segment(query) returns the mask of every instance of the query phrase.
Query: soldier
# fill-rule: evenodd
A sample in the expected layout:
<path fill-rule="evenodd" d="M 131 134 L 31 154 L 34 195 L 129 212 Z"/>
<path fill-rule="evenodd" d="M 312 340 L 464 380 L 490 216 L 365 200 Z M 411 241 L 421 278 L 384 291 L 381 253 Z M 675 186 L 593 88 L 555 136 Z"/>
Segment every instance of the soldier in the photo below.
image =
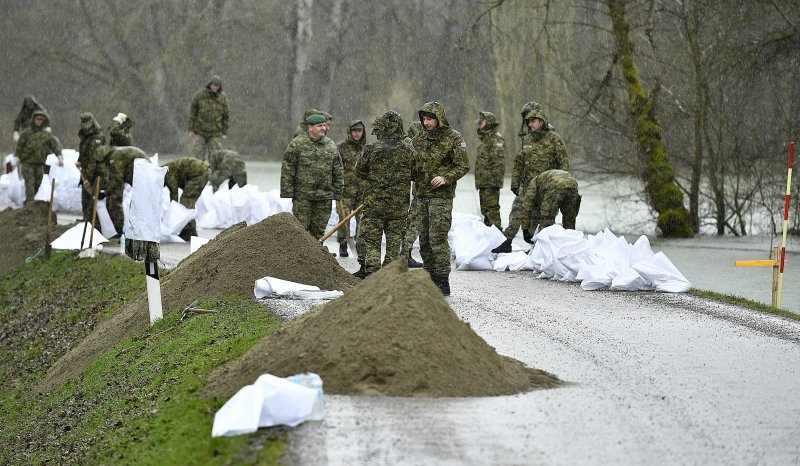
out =
<path fill-rule="evenodd" d="M 422 268 L 423 264 L 415 259 L 412 255 L 413 245 L 418 235 L 417 226 L 417 206 L 416 183 L 412 183 L 411 194 L 411 202 L 408 214 L 408 218 L 405 237 L 403 243 L 403 253 L 407 258 L 407 268 Z M 409 127 L 407 133 L 406 141 L 410 144 L 413 138 L 423 130 L 422 123 L 418 120 L 414 120 Z"/>
<path fill-rule="evenodd" d="M 212 153 L 209 159 L 210 177 L 209 179 L 215 192 L 224 181 L 228 180 L 228 187 L 231 188 L 236 185 L 243 188 L 247 183 L 247 173 L 245 169 L 245 163 L 241 156 L 236 152 L 231 150 L 220 150 Z"/>
<path fill-rule="evenodd" d="M 565 229 L 575 229 L 575 222 L 580 208 L 581 198 L 578 192 L 578 183 L 569 173 L 563 170 L 554 169 L 542 172 L 532 180 L 526 189 L 523 205 L 522 217 L 523 221 L 523 236 L 526 242 L 531 242 L 533 235 L 540 229 L 553 225 L 558 211 L 562 211 L 562 224 Z"/>
<path fill-rule="evenodd" d="M 321 238 L 331 213 L 331 201 L 341 199 L 344 186 L 342 162 L 334 142 L 325 136 L 326 129 L 325 118 L 322 114 L 314 114 L 306 118 L 307 128 L 306 133 L 296 136 L 288 145 L 283 157 L 281 172 L 280 195 L 284 198 L 292 198 L 292 213 L 314 238 Z"/>
<path fill-rule="evenodd" d="M 139 158 L 149 159 L 145 152 L 136 147 L 130 146 L 114 148 L 109 146 L 103 146 L 97 149 L 98 169 L 102 171 L 101 164 L 108 164 L 108 180 L 105 184 L 101 179 L 101 189 L 105 191 L 107 209 L 116 230 L 121 233 L 124 227 L 124 220 L 123 197 L 125 184 L 133 185 L 133 169 L 134 161 Z"/>
<path fill-rule="evenodd" d="M 63 165 L 63 157 L 61 151 L 61 145 L 57 138 L 46 130 L 49 126 L 49 118 L 45 110 L 34 110 L 31 125 L 22 132 L 17 143 L 15 154 L 20 159 L 21 173 L 25 182 L 26 198 L 25 203 L 33 202 L 35 195 L 41 184 L 47 156 L 52 153 L 58 155 L 59 165 Z"/>
<path fill-rule="evenodd" d="M 319 113 L 321 114 L 325 117 L 326 131 L 326 135 L 329 133 L 332 128 L 333 122 L 333 115 L 329 113 L 323 111 Z"/>
<path fill-rule="evenodd" d="M 503 136 L 497 131 L 498 123 L 493 113 L 483 111 L 479 113 L 479 118 L 476 122 L 480 145 L 477 151 L 475 167 L 475 186 L 479 193 L 480 208 L 486 226 L 495 226 L 502 231 L 500 213 L 499 192 L 503 185 L 505 170 L 505 153 Z"/>
<path fill-rule="evenodd" d="M 20 133 L 31 126 L 34 111 L 40 110 L 46 113 L 46 109 L 42 105 L 38 103 L 33 95 L 26 95 L 23 100 L 23 104 L 14 121 L 13 130 L 13 140 L 15 143 L 19 141 Z M 49 126 L 45 128 L 49 133 Z"/>
<path fill-rule="evenodd" d="M 83 188 L 81 191 L 81 202 L 84 221 L 91 220 L 93 205 L 93 181 L 97 170 L 96 165 L 98 160 L 97 156 L 98 148 L 105 145 L 105 139 L 100 124 L 96 121 L 91 113 L 83 113 L 80 117 L 80 128 L 78 132 L 80 141 L 79 146 L 79 156 L 76 166 L 80 170 L 82 179 L 79 183 Z"/>
<path fill-rule="evenodd" d="M 434 282 L 446 296 L 450 294 L 449 280 L 450 266 L 450 251 L 448 241 L 448 234 L 451 226 L 453 203 L 457 181 L 469 171 L 469 165 L 465 142 L 459 133 L 450 127 L 445 115 L 444 108 L 437 102 L 427 102 L 418 112 L 424 130 L 414 137 L 413 144 L 419 158 L 420 166 L 416 176 L 418 204 L 418 230 L 420 237 L 420 252 L 426 269 Z"/>
<path fill-rule="evenodd" d="M 109 144 L 114 147 L 119 147 L 132 146 L 132 138 L 130 131 L 133 125 L 133 120 L 124 113 L 120 113 L 112 119 L 111 125 L 109 128 Z"/>
<path fill-rule="evenodd" d="M 523 107 L 524 121 L 528 128 L 528 134 L 523 137 L 521 151 L 515 159 L 512 177 L 511 189 L 517 197 L 514 202 L 509 220 L 509 225 L 504 231 L 506 241 L 491 251 L 495 253 L 506 253 L 512 250 L 511 243 L 520 228 L 522 219 L 522 205 L 525 194 L 525 190 L 531 180 L 546 170 L 555 169 L 569 171 L 569 156 L 563 139 L 548 122 L 547 118 L 539 104 L 532 102 Z"/>
<path fill-rule="evenodd" d="M 372 133 L 378 140 L 367 145 L 356 167 L 356 174 L 363 182 L 364 209 L 358 235 L 359 247 L 363 261 L 361 269 L 352 275 L 362 279 L 381 268 L 381 253 L 382 235 L 386 234 L 386 252 L 383 264 L 388 264 L 401 256 L 401 250 L 406 228 L 409 205 L 409 191 L 416 166 L 416 155 L 411 145 L 406 142 L 402 118 L 397 112 L 389 111 L 376 119 L 372 125 Z"/>
<path fill-rule="evenodd" d="M 344 186 L 343 197 L 341 201 L 344 217 L 357 207 L 355 204 L 359 194 L 359 180 L 355 173 L 356 169 L 356 164 L 364 148 L 366 140 L 365 128 L 364 123 L 360 120 L 354 120 L 349 125 L 346 139 L 337 144 L 337 148 L 342 161 L 344 177 Z M 339 245 L 339 257 L 349 257 L 347 242 L 347 237 L 350 233 L 348 228 L 344 227 L 337 230 L 337 238 Z"/>
<path fill-rule="evenodd" d="M 320 114 L 320 115 L 324 113 L 314 108 L 309 108 L 304 114 L 293 135 L 295 137 L 301 135 L 307 134 L 308 128 L 308 124 L 306 121 L 307 118 L 313 115 Z"/>
<path fill-rule="evenodd" d="M 209 155 L 214 152 L 222 149 L 221 140 L 226 138 L 229 127 L 229 119 L 228 98 L 222 90 L 222 81 L 220 77 L 214 75 L 204 89 L 197 92 L 194 97 L 190 108 L 189 123 L 189 134 L 194 139 L 193 156 L 201 160 L 206 161 Z"/>
<path fill-rule="evenodd" d="M 184 157 L 173 160 L 165 165 L 169 168 L 165 177 L 165 184 L 169 190 L 171 200 L 178 201 L 187 208 L 193 209 L 209 179 L 209 165 L 205 162 L 192 157 Z M 179 235 L 184 241 L 189 241 L 191 236 L 197 236 L 196 222 L 193 218 L 182 230 Z M 183 190 L 179 200 L 179 189 Z"/>

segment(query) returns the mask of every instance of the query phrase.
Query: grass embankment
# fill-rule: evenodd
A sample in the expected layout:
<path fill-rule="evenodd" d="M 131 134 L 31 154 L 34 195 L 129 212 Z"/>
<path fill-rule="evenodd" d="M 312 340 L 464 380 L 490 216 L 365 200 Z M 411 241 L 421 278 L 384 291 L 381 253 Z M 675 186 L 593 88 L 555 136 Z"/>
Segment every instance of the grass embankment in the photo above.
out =
<path fill-rule="evenodd" d="M 759 302 L 737 296 L 729 295 L 705 290 L 691 289 L 690 294 L 725 303 L 739 306 L 766 313 L 778 315 L 796 320 L 800 320 L 800 315 Z"/>
<path fill-rule="evenodd" d="M 278 463 L 285 440 L 270 429 L 249 436 L 215 439 L 210 437 L 214 414 L 225 400 L 203 400 L 194 393 L 205 384 L 205 376 L 215 367 L 238 356 L 279 324 L 277 319 L 249 297 L 234 297 L 218 302 L 200 302 L 196 306 L 219 311 L 206 314 L 171 313 L 164 320 L 106 352 L 79 377 L 42 396 L 31 391 L 57 357 L 84 337 L 98 320 L 118 310 L 124 302 L 145 289 L 143 267 L 124 258 L 103 254 L 94 259 L 76 261 L 71 253 L 59 253 L 47 261 L 39 259 L 0 279 L 0 316 L 2 320 L 0 344 L 1 375 L 0 396 L 0 464 L 100 464 L 265 464 Z"/>

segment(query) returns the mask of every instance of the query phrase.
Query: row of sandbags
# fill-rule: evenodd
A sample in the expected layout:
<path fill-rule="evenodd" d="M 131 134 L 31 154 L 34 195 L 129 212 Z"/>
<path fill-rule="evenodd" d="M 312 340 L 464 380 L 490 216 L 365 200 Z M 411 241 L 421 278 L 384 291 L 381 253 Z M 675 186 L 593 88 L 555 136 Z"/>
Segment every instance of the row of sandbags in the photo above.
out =
<path fill-rule="evenodd" d="M 562 281 L 579 282 L 584 290 L 608 289 L 622 291 L 688 292 L 691 288 L 691 284 L 662 252 L 654 253 L 646 236 L 642 235 L 633 245 L 622 236 L 616 236 L 611 230 L 606 229 L 594 235 L 587 235 L 577 230 L 567 230 L 557 224 L 539 231 L 534 237 L 535 244 L 527 251 L 517 251 L 505 254 L 494 254 L 490 252 L 506 239 L 497 228 L 485 226 L 479 217 L 472 215 L 454 214 L 450 237 L 450 246 L 455 255 L 457 270 L 484 270 L 505 271 L 528 270 L 537 272 L 537 277 Z"/>

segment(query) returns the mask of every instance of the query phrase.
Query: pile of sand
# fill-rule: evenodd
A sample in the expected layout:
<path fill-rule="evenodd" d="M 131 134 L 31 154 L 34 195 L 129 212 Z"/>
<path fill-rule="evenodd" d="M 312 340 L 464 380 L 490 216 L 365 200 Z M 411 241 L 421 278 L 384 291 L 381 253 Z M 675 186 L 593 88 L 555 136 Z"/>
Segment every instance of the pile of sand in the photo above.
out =
<path fill-rule="evenodd" d="M 179 263 L 177 267 L 161 278 L 162 304 L 164 314 L 179 312 L 196 300 L 212 300 L 237 295 L 252 296 L 255 281 L 266 276 L 317 286 L 324 290 L 346 291 L 352 288 L 358 281 L 339 265 L 335 258 L 309 234 L 290 213 L 282 213 L 269 217 L 254 225 L 237 224 L 224 231 Z M 121 341 L 147 328 L 150 320 L 145 289 L 142 294 L 122 308 L 115 315 L 100 323 L 90 335 L 52 366 L 39 386 L 39 391 L 45 391 L 80 373 L 101 354 Z"/>
<path fill-rule="evenodd" d="M 209 376 L 209 384 L 202 392 L 203 396 L 227 398 L 265 372 L 282 377 L 303 372 L 316 372 L 323 378 L 325 392 L 336 394 L 444 397 L 508 395 L 538 388 L 554 387 L 560 383 L 558 378 L 543 371 L 527 368 L 519 361 L 500 355 L 456 315 L 424 270 L 409 271 L 403 261 L 398 261 L 374 274 L 342 297 L 312 310 L 264 338 L 241 357 L 219 368 Z"/>
<path fill-rule="evenodd" d="M 26 258 L 34 254 L 45 245 L 47 234 L 49 202 L 31 202 L 21 208 L 7 208 L 0 212 L 0 236 L 3 242 L 3 251 L 0 255 L 0 276 L 4 275 L 24 262 Z M 57 225 L 57 215 L 53 211 L 51 219 L 51 227 L 50 242 L 57 238 L 72 226 Z"/>

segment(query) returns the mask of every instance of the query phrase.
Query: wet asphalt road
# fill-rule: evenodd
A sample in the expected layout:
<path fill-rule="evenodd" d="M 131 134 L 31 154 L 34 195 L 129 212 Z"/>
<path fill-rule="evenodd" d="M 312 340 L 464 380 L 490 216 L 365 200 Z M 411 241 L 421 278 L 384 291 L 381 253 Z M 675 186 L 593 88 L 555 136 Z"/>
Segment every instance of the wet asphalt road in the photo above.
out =
<path fill-rule="evenodd" d="M 581 290 L 579 285 L 535 279 L 530 272 L 454 272 L 451 276 L 452 295 L 446 299 L 455 312 L 500 353 L 555 374 L 569 383 L 561 388 L 500 397 L 423 399 L 326 395 L 326 418 L 322 421 L 305 423 L 291 430 L 287 464 L 317 465 L 474 464 L 522 465 L 539 464 L 796 464 L 800 462 L 800 323 L 682 294 L 631 293 Z M 311 303 L 272 301 L 273 305 L 285 319 L 301 314 Z M 339 260 L 350 271 L 357 269 L 353 258 Z"/>

